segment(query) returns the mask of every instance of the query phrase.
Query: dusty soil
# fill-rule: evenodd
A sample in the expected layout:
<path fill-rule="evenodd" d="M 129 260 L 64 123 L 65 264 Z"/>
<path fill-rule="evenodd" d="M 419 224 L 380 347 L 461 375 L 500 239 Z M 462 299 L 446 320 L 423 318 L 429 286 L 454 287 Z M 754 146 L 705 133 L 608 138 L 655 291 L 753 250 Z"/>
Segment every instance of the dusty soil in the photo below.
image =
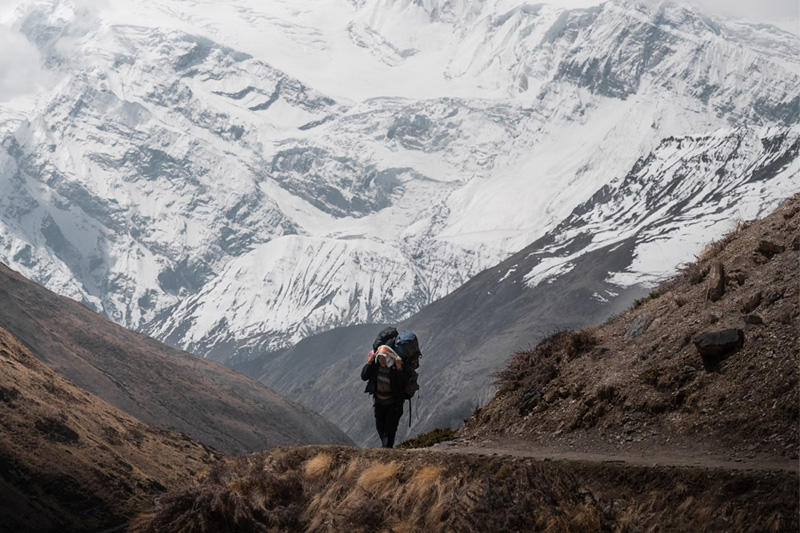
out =
<path fill-rule="evenodd" d="M 488 405 L 478 411 L 459 433 L 462 447 L 484 442 L 526 441 L 535 449 L 551 449 L 566 453 L 598 453 L 608 456 L 645 456 L 707 458 L 707 464 L 756 460 L 760 462 L 795 465 L 798 461 L 800 334 L 800 253 L 798 249 L 800 195 L 794 196 L 768 218 L 740 226 L 721 241 L 711 244 L 694 264 L 688 265 L 681 275 L 666 282 L 636 306 L 599 327 L 568 334 L 513 357 L 498 393 Z M 702 333 L 728 329 L 742 329 L 745 343 L 710 361 L 702 358 L 693 342 Z M 717 265 L 722 265 L 725 275 L 716 276 Z M 721 296 L 712 293 L 723 288 Z"/>
<path fill-rule="evenodd" d="M 153 429 L 76 386 L 39 361 L 9 333 L 0 328 L 0 531 L 97 531 L 128 522 L 132 516 L 151 503 L 153 496 L 171 487 L 186 483 L 221 460 L 222 454 L 176 432 Z"/>
<path fill-rule="evenodd" d="M 568 449 L 552 446 L 538 446 L 524 440 L 505 439 L 494 441 L 489 440 L 467 443 L 456 441 L 451 441 L 428 448 L 428 450 L 444 453 L 528 458 L 544 461 L 556 461 L 598 463 L 616 463 L 622 465 L 653 467 L 668 467 L 763 471 L 767 470 L 791 472 L 800 475 L 800 461 L 789 459 L 769 457 L 742 458 L 710 453 L 702 454 L 690 450 L 659 447 L 626 450 Z"/>

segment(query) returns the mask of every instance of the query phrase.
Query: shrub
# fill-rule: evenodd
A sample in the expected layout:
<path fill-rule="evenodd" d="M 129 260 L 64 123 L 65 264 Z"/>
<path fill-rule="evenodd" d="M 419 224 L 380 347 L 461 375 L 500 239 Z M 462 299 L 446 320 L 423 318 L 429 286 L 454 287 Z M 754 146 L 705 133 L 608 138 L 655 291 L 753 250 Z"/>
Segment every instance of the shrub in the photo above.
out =
<path fill-rule="evenodd" d="M 558 375 L 558 366 L 563 359 L 573 359 L 588 352 L 599 343 L 596 328 L 590 327 L 578 331 L 564 330 L 558 331 L 541 340 L 532 350 L 517 352 L 511 358 L 506 368 L 491 375 L 495 379 L 494 384 L 505 390 L 514 390 L 524 383 L 528 389 L 532 387 L 542 387 Z"/>
<path fill-rule="evenodd" d="M 429 447 L 442 442 L 453 440 L 455 437 L 456 432 L 452 429 L 448 428 L 437 428 L 433 430 L 404 441 L 398 445 L 398 449 L 412 449 Z"/>
<path fill-rule="evenodd" d="M 732 242 L 744 231 L 750 226 L 749 222 L 739 220 L 736 223 L 734 229 L 718 240 L 710 243 L 702 250 L 698 257 L 698 262 L 706 262 L 716 257 Z"/>

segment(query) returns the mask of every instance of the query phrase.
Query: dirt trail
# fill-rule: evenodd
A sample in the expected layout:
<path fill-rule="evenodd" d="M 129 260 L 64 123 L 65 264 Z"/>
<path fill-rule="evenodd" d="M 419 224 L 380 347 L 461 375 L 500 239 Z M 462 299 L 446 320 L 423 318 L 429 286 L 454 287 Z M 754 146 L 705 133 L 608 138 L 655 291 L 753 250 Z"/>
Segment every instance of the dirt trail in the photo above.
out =
<path fill-rule="evenodd" d="M 673 467 L 719 469 L 743 471 L 748 470 L 766 470 L 796 472 L 800 475 L 800 461 L 790 459 L 772 458 L 745 458 L 705 454 L 687 450 L 667 450 L 667 453 L 650 450 L 620 450 L 605 453 L 585 452 L 546 447 L 523 441 L 484 442 L 468 444 L 457 442 L 444 442 L 429 448 L 423 448 L 418 450 L 451 454 L 490 455 L 531 458 L 540 460 L 599 463 L 613 463 L 624 465 L 655 467 Z"/>

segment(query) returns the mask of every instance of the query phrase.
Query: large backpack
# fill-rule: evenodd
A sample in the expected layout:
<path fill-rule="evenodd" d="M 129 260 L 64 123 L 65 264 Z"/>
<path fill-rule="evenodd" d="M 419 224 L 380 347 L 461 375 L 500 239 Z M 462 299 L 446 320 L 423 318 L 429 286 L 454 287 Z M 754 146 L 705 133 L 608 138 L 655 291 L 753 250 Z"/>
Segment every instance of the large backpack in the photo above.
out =
<path fill-rule="evenodd" d="M 419 368 L 421 355 L 417 337 L 413 332 L 405 330 L 399 333 L 394 340 L 394 350 L 400 356 L 403 361 L 403 365 L 410 369 L 410 375 L 404 392 L 407 399 L 411 399 L 419 389 L 417 369 Z"/>
<path fill-rule="evenodd" d="M 395 340 L 398 335 L 398 331 L 393 327 L 387 327 L 380 331 L 374 342 L 372 346 L 374 351 L 377 351 L 380 346 L 384 345 L 388 346 L 394 350 L 395 346 Z"/>
<path fill-rule="evenodd" d="M 406 330 L 401 332 L 394 338 L 394 350 L 403 359 L 403 364 L 414 370 L 419 369 L 419 360 L 421 356 L 417 337 L 413 332 Z"/>

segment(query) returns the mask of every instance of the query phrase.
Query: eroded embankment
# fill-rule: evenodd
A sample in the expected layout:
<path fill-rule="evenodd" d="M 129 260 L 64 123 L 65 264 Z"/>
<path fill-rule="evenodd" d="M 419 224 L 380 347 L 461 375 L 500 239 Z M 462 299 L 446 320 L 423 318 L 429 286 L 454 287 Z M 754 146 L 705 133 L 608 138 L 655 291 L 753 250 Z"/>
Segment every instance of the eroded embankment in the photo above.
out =
<path fill-rule="evenodd" d="M 312 446 L 280 448 L 230 460 L 194 485 L 177 489 L 158 499 L 154 511 L 140 519 L 133 531 L 426 531 L 798 531 L 798 477 L 796 472 L 622 465 L 614 463 L 575 461 L 546 461 L 510 456 L 453 455 L 428 451 L 410 452 Z"/>

